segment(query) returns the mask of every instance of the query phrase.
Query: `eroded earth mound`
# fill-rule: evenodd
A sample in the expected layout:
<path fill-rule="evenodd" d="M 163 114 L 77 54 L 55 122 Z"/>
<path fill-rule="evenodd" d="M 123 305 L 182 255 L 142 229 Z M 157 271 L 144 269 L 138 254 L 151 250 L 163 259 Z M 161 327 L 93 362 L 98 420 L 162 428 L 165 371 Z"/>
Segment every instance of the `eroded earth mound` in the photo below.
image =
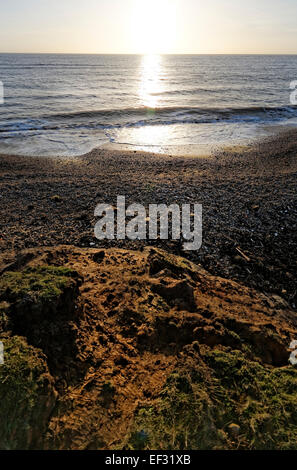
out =
<path fill-rule="evenodd" d="M 54 248 L 31 249 L 17 254 L 5 253 L 0 260 L 0 339 L 4 345 L 4 365 L 0 365 L 0 449 L 271 449 L 288 449 L 296 447 L 297 429 L 297 369 L 288 363 L 290 342 L 297 338 L 297 317 L 281 297 L 263 294 L 232 281 L 213 276 L 195 264 L 156 248 L 146 248 L 142 251 L 84 249 L 68 246 L 59 246 Z"/>

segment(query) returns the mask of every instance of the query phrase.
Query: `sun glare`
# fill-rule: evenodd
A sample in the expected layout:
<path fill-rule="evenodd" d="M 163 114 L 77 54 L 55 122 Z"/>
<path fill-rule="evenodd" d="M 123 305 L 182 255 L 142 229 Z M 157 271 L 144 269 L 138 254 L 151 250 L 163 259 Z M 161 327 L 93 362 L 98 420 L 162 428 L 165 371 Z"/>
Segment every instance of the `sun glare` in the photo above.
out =
<path fill-rule="evenodd" d="M 144 54 L 159 54 L 172 52 L 176 43 L 176 16 L 177 18 L 176 4 L 176 0 L 136 0 L 133 7 L 131 31 L 137 48 L 139 53 Z"/>

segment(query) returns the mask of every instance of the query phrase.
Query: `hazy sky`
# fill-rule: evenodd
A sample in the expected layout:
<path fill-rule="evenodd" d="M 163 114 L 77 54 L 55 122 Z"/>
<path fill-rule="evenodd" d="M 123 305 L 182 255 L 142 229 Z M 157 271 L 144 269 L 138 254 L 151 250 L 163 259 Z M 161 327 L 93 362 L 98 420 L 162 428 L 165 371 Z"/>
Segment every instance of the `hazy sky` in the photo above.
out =
<path fill-rule="evenodd" d="M 117 53 L 293 53 L 297 53 L 297 0 L 70 0 L 0 0 L 0 52 Z"/>

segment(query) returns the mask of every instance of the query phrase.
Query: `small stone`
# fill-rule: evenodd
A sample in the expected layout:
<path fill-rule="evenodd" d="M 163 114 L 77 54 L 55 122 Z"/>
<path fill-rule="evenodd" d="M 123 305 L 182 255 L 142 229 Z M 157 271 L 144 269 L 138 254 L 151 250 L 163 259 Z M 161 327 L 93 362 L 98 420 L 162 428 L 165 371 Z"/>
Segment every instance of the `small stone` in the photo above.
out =
<path fill-rule="evenodd" d="M 238 437 L 240 433 L 240 426 L 234 423 L 233 423 L 228 426 L 228 430 L 229 434 L 230 434 L 234 437 Z"/>
<path fill-rule="evenodd" d="M 61 202 L 62 200 L 61 196 L 57 195 L 53 195 L 51 198 L 52 201 L 57 202 Z"/>
<path fill-rule="evenodd" d="M 105 257 L 105 253 L 104 251 L 100 251 L 96 253 L 92 256 L 94 262 L 98 263 L 98 264 L 102 263 Z"/>
<path fill-rule="evenodd" d="M 199 343 L 198 341 L 194 341 L 192 344 L 193 349 L 197 352 L 200 353 L 200 348 Z"/>

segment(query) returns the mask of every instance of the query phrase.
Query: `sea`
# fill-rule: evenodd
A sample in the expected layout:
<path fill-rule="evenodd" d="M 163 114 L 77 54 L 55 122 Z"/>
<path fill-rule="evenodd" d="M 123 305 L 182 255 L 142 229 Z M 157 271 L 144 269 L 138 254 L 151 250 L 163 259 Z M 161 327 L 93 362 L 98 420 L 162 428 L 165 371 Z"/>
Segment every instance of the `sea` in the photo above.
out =
<path fill-rule="evenodd" d="M 96 55 L 30 54 L 0 54 L 0 153 L 46 156 L 71 156 L 84 154 L 95 148 L 125 149 L 174 154 L 203 154 L 214 148 L 250 144 L 254 141 L 273 134 L 288 127 L 297 127 L 297 55 Z"/>

